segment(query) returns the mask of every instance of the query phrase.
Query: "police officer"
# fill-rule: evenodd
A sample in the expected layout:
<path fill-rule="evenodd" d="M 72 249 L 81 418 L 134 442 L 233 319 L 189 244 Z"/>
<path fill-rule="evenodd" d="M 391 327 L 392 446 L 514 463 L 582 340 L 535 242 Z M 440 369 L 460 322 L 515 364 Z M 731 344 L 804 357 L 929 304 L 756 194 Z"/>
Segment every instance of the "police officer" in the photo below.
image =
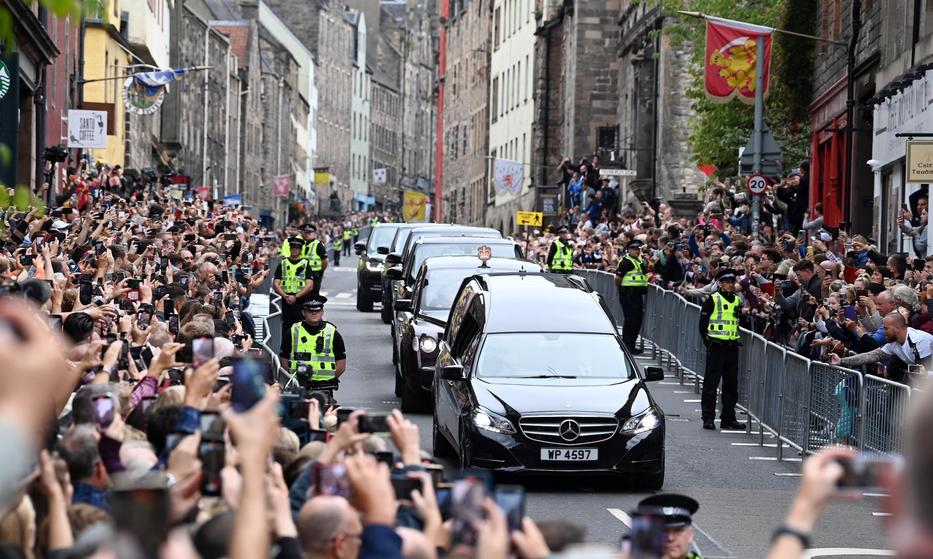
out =
<path fill-rule="evenodd" d="M 340 233 L 335 233 L 333 238 L 331 241 L 331 249 L 334 255 L 335 266 L 339 266 L 341 254 L 344 248 L 344 242 Z"/>
<path fill-rule="evenodd" d="M 636 510 L 631 514 L 632 519 L 643 518 L 649 527 L 656 528 L 662 532 L 663 537 L 660 541 L 661 549 L 631 549 L 635 547 L 641 547 L 641 543 L 628 541 L 629 554 L 641 552 L 643 556 L 646 552 L 663 559 L 701 559 L 700 555 L 692 551 L 694 532 L 692 526 L 692 515 L 696 513 L 699 508 L 699 503 L 694 499 L 683 495 L 673 494 L 659 494 L 640 500 Z"/>
<path fill-rule="evenodd" d="M 642 243 L 636 239 L 626 245 L 627 255 L 620 260 L 616 273 L 619 290 L 620 307 L 622 307 L 624 318 L 622 338 L 624 343 L 632 354 L 639 354 L 643 351 L 636 349 L 636 342 L 642 325 L 644 312 L 644 297 L 647 291 L 648 278 L 645 261 L 640 257 Z"/>
<path fill-rule="evenodd" d="M 714 422 L 718 385 L 722 379 L 722 406 L 720 414 L 720 428 L 725 429 L 743 430 L 746 426 L 736 420 L 735 408 L 738 396 L 739 308 L 742 302 L 735 292 L 736 274 L 733 269 L 723 268 L 717 275 L 718 288 L 702 305 L 698 331 L 707 348 L 706 365 L 701 402 L 703 429 L 715 430 Z"/>
<path fill-rule="evenodd" d="M 350 246 L 352 243 L 352 235 L 351 231 L 348 227 L 344 227 L 342 233 L 342 237 L 343 245 L 342 243 L 343 251 L 343 256 L 350 256 Z"/>
<path fill-rule="evenodd" d="M 283 337 L 283 366 L 296 375 L 300 385 L 314 389 L 313 383 L 327 383 L 338 379 L 346 370 L 346 351 L 344 341 L 334 325 L 323 319 L 324 305 L 328 299 L 319 295 L 313 295 L 302 304 L 301 314 L 302 319 L 290 328 Z"/>
<path fill-rule="evenodd" d="M 568 274 L 572 273 L 572 265 L 574 249 L 570 241 L 571 237 L 570 231 L 567 227 L 561 226 L 557 231 L 558 236 L 551 244 L 546 262 L 549 270 L 555 273 Z"/>
<path fill-rule="evenodd" d="M 276 269 L 273 278 L 273 290 L 282 297 L 282 313 L 283 331 L 285 331 L 295 323 L 301 320 L 301 306 L 305 298 L 313 292 L 314 283 L 306 260 L 300 256 L 305 242 L 299 237 L 293 237 L 287 240 L 290 252 L 288 258 L 282 260 Z"/>
<path fill-rule="evenodd" d="M 305 243 L 301 253 L 302 258 L 307 260 L 311 277 L 314 281 L 314 285 L 313 294 L 318 296 L 324 273 L 328 266 L 328 259 L 326 247 L 317 238 L 317 228 L 311 224 L 307 224 L 302 227 L 302 237 Z"/>
<path fill-rule="evenodd" d="M 282 258 L 288 258 L 290 254 L 289 244 L 289 240 L 293 237 L 298 236 L 298 229 L 292 225 L 287 225 L 285 228 L 286 235 L 279 252 Z"/>

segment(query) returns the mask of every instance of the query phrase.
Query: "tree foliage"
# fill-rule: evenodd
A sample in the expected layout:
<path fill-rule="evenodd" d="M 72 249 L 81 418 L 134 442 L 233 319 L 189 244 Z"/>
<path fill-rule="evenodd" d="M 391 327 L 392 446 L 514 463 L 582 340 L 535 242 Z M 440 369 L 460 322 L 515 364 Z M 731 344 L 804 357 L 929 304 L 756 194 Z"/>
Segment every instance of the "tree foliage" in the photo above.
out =
<path fill-rule="evenodd" d="M 678 14 L 678 10 L 695 11 L 710 15 L 804 33 L 812 34 L 816 19 L 815 4 L 812 0 L 656 0 L 662 3 L 665 16 L 665 31 L 674 42 L 687 41 L 690 46 L 689 70 L 692 77 L 687 92 L 696 114 L 690 127 L 689 140 L 695 163 L 715 163 L 719 177 L 733 176 L 738 173 L 738 148 L 747 145 L 753 131 L 754 107 L 735 100 L 722 104 L 712 102 L 705 96 L 703 78 L 705 51 L 705 24 L 703 20 Z M 805 157 L 809 143 L 808 106 L 811 94 L 814 45 L 813 40 L 776 33 L 772 49 L 769 95 L 765 103 L 764 119 L 784 151 L 785 169 L 795 165 Z"/>

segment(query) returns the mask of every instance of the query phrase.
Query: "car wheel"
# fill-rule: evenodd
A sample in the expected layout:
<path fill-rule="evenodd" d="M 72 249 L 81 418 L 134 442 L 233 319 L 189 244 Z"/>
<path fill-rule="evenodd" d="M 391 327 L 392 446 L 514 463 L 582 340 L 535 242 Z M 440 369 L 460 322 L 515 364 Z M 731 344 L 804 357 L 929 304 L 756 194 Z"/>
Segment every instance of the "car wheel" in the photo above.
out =
<path fill-rule="evenodd" d="M 637 486 L 635 489 L 639 491 L 657 491 L 661 489 L 664 483 L 665 471 L 662 465 L 662 468 L 659 473 L 639 476 L 636 481 Z"/>
<path fill-rule="evenodd" d="M 365 289 L 362 285 L 358 283 L 357 291 L 357 295 L 356 306 L 357 310 L 361 312 L 373 312 L 373 302 L 366 293 Z"/>
<path fill-rule="evenodd" d="M 413 389 L 403 377 L 401 389 L 401 411 L 405 413 L 420 413 L 425 411 L 427 406 L 423 396 L 420 394 L 421 390 Z"/>
<path fill-rule="evenodd" d="M 403 381 L 397 367 L 393 367 L 394 374 L 395 378 L 394 389 L 394 393 L 396 397 L 401 397 L 403 388 Z"/>
<path fill-rule="evenodd" d="M 381 317 L 382 321 L 386 324 L 390 324 L 392 319 L 392 311 L 391 304 L 384 296 L 382 302 Z"/>
<path fill-rule="evenodd" d="M 454 450 L 452 446 L 440 431 L 438 427 L 438 421 L 436 415 L 433 417 L 432 432 L 433 456 L 440 458 L 446 458 L 454 455 Z"/>

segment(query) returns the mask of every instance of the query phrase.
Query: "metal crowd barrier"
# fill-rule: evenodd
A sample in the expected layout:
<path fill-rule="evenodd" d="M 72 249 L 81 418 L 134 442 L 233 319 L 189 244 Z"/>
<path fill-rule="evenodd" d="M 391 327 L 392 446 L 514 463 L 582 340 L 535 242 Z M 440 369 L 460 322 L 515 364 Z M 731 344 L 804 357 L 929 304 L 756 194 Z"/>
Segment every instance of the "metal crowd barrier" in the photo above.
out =
<path fill-rule="evenodd" d="M 786 347 L 767 340 L 761 335 L 742 328 L 740 332 L 738 407 L 748 415 L 748 432 L 752 433 L 752 423 L 757 423 L 760 445 L 764 444 L 765 432 L 775 436 L 778 460 L 783 459 L 784 447 L 788 446 L 805 455 L 828 445 L 845 444 L 866 451 L 885 453 L 902 452 L 904 445 L 904 424 L 911 393 L 909 386 L 841 367 L 810 361 Z M 666 361 L 684 385 L 689 376 L 699 394 L 705 367 L 705 350 L 699 332 L 700 306 L 686 300 L 677 293 L 652 285 L 648 289 L 641 335 L 643 343 L 651 347 L 651 354 L 662 366 Z M 575 270 L 576 274 L 585 277 L 607 302 L 620 327 L 623 321 L 614 274 L 593 270 Z"/>

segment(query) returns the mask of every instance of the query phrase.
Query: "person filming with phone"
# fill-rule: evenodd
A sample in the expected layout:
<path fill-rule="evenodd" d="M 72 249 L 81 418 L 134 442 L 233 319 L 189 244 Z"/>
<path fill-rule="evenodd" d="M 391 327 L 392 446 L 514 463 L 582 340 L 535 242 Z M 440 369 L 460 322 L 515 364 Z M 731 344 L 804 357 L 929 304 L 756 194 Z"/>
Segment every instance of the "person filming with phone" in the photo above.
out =
<path fill-rule="evenodd" d="M 335 384 L 346 368 L 346 352 L 343 339 L 335 326 L 324 320 L 324 305 L 328 299 L 316 294 L 302 304 L 301 310 L 302 320 L 292 326 L 287 335 L 283 336 L 282 366 L 289 370 L 303 386 L 312 387 L 317 384 Z"/>

